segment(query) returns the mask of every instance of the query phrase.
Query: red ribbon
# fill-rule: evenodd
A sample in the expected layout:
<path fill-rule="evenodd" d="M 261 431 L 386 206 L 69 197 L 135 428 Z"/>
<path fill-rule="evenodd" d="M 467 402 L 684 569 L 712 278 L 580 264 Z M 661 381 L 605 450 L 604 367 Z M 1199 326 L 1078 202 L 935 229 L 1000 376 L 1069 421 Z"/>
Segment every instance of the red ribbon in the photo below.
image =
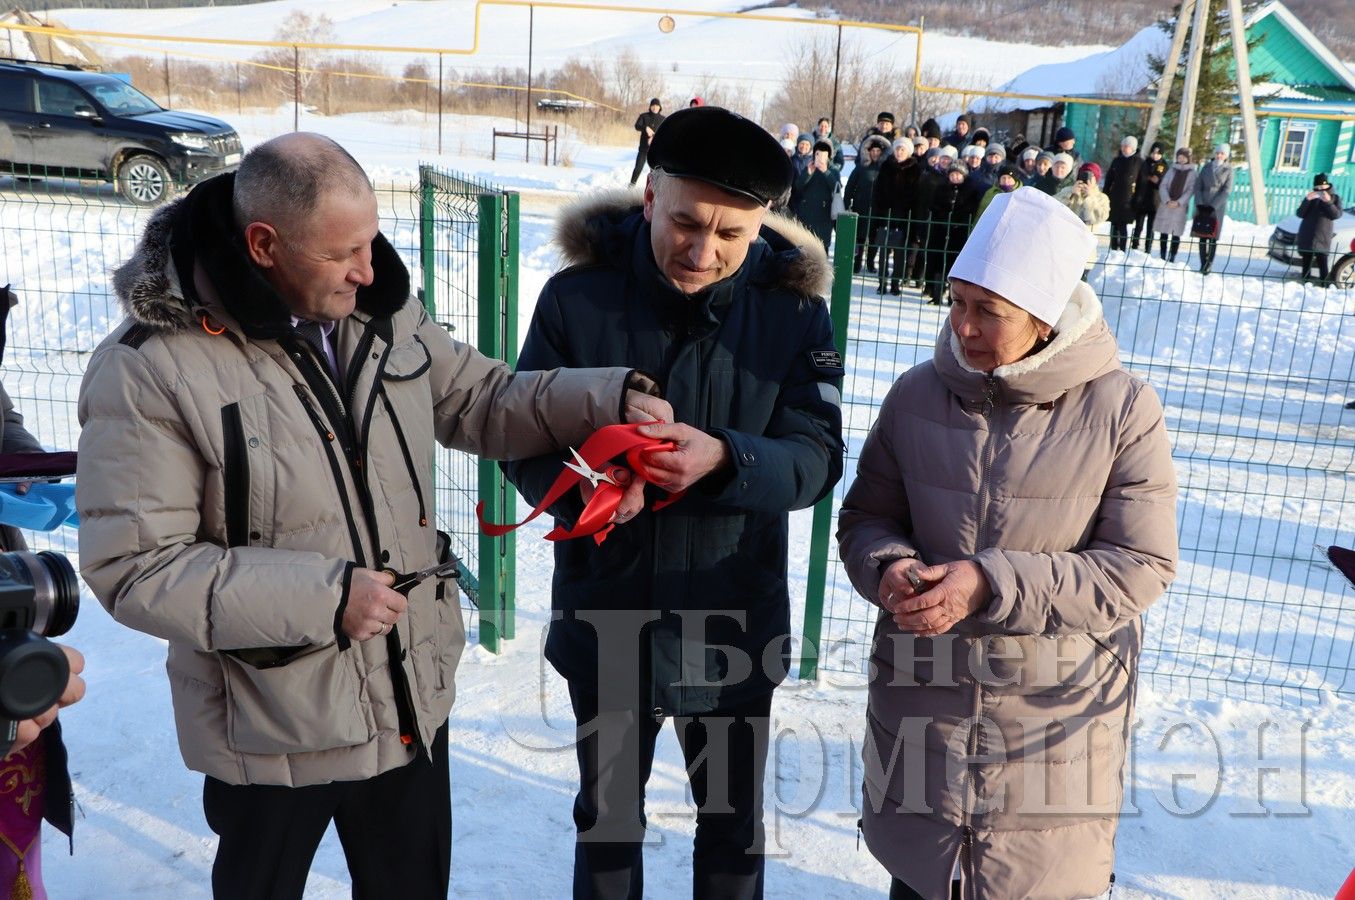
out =
<path fill-rule="evenodd" d="M 617 424 L 603 427 L 590 436 L 577 451 L 589 468 L 614 478 L 626 467 L 609 465 L 610 460 L 623 455 L 633 475 L 647 482 L 653 482 L 647 459 L 651 453 L 674 451 L 678 446 L 672 441 L 645 437 L 638 432 L 639 424 Z M 600 481 L 573 528 L 567 530 L 558 524 L 545 536 L 548 541 L 564 540 L 591 535 L 597 544 L 601 544 L 615 524 L 610 521 L 622 498 L 625 488 L 605 481 Z M 566 467 L 557 478 L 541 501 L 524 520 L 514 524 L 497 524 L 486 521 L 483 514 L 483 501 L 477 504 L 476 512 L 482 532 L 493 537 L 501 536 L 533 520 L 583 480 L 585 476 Z M 655 502 L 653 508 L 656 512 L 680 499 L 686 491 L 672 494 Z"/>

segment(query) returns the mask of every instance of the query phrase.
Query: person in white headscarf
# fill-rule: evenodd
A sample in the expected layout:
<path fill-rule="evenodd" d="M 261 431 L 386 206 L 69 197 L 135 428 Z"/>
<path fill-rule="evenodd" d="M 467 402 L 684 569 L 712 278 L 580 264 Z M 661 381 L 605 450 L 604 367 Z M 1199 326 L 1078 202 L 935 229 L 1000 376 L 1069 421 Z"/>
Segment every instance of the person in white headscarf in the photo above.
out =
<path fill-rule="evenodd" d="M 841 557 L 856 590 L 879 609 L 871 657 L 862 828 L 869 849 L 894 879 L 890 897 L 1085 898 L 1102 895 L 1111 882 L 1144 610 L 1163 594 L 1177 566 L 1176 484 L 1161 404 L 1150 385 L 1124 370 L 1096 294 L 1079 276 L 1095 239 L 1072 211 L 1039 190 L 1020 189 L 992 200 L 949 272 L 953 304 L 930 358 L 896 380 L 861 451 L 857 472 L 842 505 L 838 533 Z"/>

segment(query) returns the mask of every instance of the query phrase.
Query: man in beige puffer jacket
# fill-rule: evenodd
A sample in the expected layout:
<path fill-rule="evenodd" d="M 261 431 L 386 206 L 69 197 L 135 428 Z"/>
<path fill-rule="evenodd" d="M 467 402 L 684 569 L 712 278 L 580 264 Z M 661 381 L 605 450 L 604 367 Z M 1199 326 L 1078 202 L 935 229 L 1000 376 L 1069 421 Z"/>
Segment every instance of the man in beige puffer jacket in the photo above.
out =
<path fill-rule="evenodd" d="M 326 137 L 294 133 L 259 146 L 235 173 L 208 180 L 151 219 L 133 258 L 116 272 L 114 283 L 128 318 L 95 350 L 81 389 L 79 489 L 81 574 L 116 620 L 169 642 L 168 671 L 181 750 L 188 767 L 205 774 L 204 811 L 220 841 L 212 878 L 217 897 L 301 897 L 312 856 L 331 819 L 344 845 L 356 896 L 446 897 L 449 879 L 450 831 L 447 724 L 464 633 L 455 589 L 444 578 L 397 594 L 387 571 L 412 572 L 439 561 L 432 482 L 434 442 L 489 457 L 534 456 L 581 442 L 596 428 L 627 418 L 670 418 L 666 402 L 626 389 L 645 380 L 619 368 L 520 373 L 457 342 L 409 296 L 409 272 L 379 230 L 375 195 L 359 164 Z"/>

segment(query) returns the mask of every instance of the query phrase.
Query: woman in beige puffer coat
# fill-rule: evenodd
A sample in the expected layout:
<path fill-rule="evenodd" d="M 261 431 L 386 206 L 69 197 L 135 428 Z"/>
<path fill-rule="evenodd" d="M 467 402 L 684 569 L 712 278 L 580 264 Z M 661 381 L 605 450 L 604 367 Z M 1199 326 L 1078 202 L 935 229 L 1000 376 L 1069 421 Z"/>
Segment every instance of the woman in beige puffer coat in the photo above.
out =
<path fill-rule="evenodd" d="M 1110 213 L 1110 205 L 1109 198 L 1099 187 L 1093 172 L 1084 167 L 1077 177 L 1073 184 L 1058 193 L 1055 198 L 1069 208 L 1084 224 L 1089 231 L 1094 233 L 1096 228 L 1108 220 Z M 1095 242 L 1084 264 L 1084 277 L 1095 266 L 1098 256 Z"/>
<path fill-rule="evenodd" d="M 955 302 L 932 359 L 909 370 L 893 386 L 865 444 L 840 516 L 840 553 L 857 591 L 881 607 L 872 650 L 862 827 L 868 847 L 895 879 L 893 897 L 1084 898 L 1104 893 L 1110 881 L 1144 610 L 1164 592 L 1176 567 L 1175 482 L 1161 404 L 1150 387 L 1121 368 L 1116 344 L 1092 290 L 1078 280 L 1091 235 L 1067 209 L 1039 191 L 1017 191 L 994 200 L 950 273 Z"/>

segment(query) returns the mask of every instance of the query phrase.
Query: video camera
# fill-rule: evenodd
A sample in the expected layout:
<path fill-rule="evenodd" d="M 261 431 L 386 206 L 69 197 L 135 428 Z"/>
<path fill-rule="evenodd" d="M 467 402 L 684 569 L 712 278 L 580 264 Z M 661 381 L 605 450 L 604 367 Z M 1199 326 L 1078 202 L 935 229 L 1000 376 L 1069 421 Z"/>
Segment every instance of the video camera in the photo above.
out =
<path fill-rule="evenodd" d="M 53 706 L 64 692 L 69 676 L 69 663 L 61 648 L 46 638 L 65 634 L 75 624 L 79 605 L 79 586 L 73 566 L 65 556 L 52 551 L 30 552 L 0 552 L 0 754 L 6 752 L 16 739 L 18 722 L 36 716 Z"/>

